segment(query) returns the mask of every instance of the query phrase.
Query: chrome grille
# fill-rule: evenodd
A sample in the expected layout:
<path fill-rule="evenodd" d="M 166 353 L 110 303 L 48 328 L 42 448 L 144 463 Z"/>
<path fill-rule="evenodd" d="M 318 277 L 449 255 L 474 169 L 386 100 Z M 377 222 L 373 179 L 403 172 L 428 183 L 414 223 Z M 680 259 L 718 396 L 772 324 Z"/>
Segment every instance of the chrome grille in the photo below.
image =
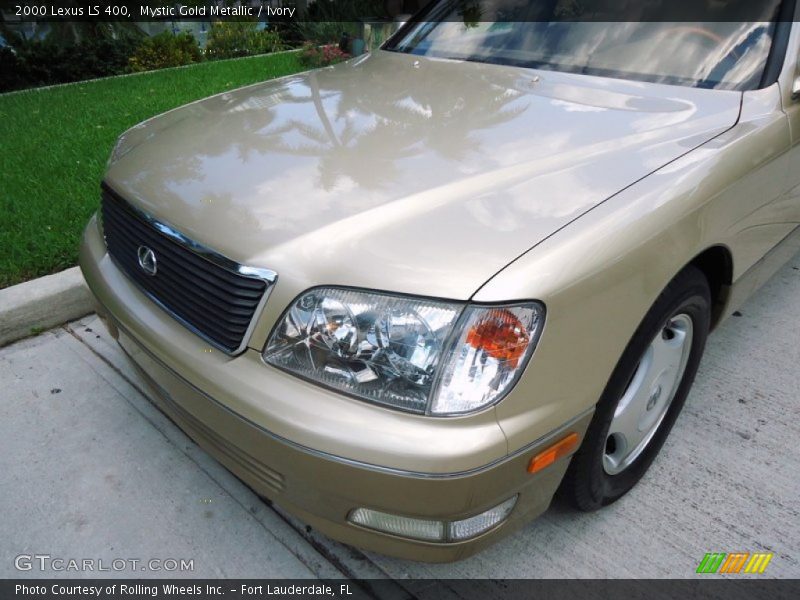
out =
<path fill-rule="evenodd" d="M 102 223 L 108 251 L 114 261 L 142 291 L 185 326 L 219 349 L 231 354 L 243 350 L 258 310 L 276 276 L 272 271 L 244 267 L 186 238 L 165 224 L 160 223 L 132 206 L 104 184 L 102 192 Z M 147 250 L 151 251 L 156 260 L 147 255 Z"/>

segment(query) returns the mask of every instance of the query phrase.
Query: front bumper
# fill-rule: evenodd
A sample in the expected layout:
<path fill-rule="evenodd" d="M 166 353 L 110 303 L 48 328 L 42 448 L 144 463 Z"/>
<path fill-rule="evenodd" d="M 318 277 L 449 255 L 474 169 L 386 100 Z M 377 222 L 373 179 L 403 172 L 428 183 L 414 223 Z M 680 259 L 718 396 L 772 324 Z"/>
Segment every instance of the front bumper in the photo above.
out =
<path fill-rule="evenodd" d="M 529 459 L 570 430 L 582 436 L 592 415 L 586 414 L 511 455 L 492 409 L 469 417 L 439 419 L 406 414 L 353 400 L 302 381 L 264 365 L 256 348 L 232 359 L 214 350 L 181 326 L 139 291 L 109 259 L 95 220 L 88 225 L 80 252 L 81 269 L 112 334 L 142 373 L 157 405 L 201 446 L 256 491 L 330 537 L 366 549 L 417 560 L 443 562 L 467 557 L 546 510 L 568 464 L 567 458 L 532 476 L 526 471 Z M 347 522 L 347 515 L 358 506 L 417 518 L 451 520 L 466 518 L 493 507 L 517 493 L 520 497 L 507 521 L 468 541 L 440 543 L 418 541 L 365 529 Z"/>

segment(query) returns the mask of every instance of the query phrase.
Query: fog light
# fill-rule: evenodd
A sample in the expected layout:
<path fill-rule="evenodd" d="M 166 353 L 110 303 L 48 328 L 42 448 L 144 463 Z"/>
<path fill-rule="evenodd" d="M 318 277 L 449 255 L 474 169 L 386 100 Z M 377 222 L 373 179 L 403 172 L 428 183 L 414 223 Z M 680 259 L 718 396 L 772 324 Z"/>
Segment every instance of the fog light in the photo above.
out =
<path fill-rule="evenodd" d="M 445 528 L 443 521 L 428 520 L 412 518 L 389 514 L 364 508 L 358 508 L 350 513 L 349 520 L 354 523 L 369 528 L 403 537 L 431 541 L 443 541 Z"/>
<path fill-rule="evenodd" d="M 457 541 L 469 539 L 475 537 L 499 524 L 507 518 L 515 505 L 518 497 L 514 496 L 495 507 L 472 517 L 462 520 L 449 523 L 448 531 L 450 540 Z"/>
<path fill-rule="evenodd" d="M 516 503 L 518 496 L 514 496 L 497 506 L 477 515 L 462 520 L 449 522 L 445 521 L 420 519 L 390 514 L 365 508 L 359 508 L 352 511 L 348 517 L 349 522 L 368 528 L 406 538 L 436 542 L 459 541 L 466 540 L 477 536 L 500 524 L 508 517 Z"/>

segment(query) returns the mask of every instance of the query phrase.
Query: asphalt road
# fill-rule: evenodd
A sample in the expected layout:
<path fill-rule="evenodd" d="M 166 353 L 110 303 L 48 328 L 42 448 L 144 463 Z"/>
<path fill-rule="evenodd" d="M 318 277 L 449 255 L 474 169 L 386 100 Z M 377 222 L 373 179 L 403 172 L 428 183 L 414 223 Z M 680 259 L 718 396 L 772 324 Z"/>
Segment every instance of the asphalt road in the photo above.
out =
<path fill-rule="evenodd" d="M 408 578 L 432 577 L 587 578 L 685 578 L 695 576 L 695 569 L 706 552 L 774 552 L 766 576 L 800 578 L 800 374 L 800 254 L 711 338 L 693 391 L 661 455 L 634 492 L 598 513 L 579 514 L 557 505 L 521 531 L 471 559 L 450 565 L 429 565 L 368 554 L 332 542 L 265 503 L 196 446 L 146 399 L 141 383 L 95 316 L 0 349 L 0 577 L 93 577 L 99 573 L 16 569 L 15 558 L 26 553 L 84 559 L 193 560 L 193 571 L 141 571 L 141 564 L 102 576 L 281 577 L 358 577 L 395 579 L 401 596 Z"/>

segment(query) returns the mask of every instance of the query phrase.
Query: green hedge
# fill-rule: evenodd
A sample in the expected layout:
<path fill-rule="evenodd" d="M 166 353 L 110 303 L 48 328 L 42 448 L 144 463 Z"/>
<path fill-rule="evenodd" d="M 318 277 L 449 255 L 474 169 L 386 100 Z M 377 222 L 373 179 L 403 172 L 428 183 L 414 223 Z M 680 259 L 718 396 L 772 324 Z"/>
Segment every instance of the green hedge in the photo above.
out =
<path fill-rule="evenodd" d="M 14 49 L 7 47 L 0 48 L 0 92 L 110 76 L 129 72 L 129 58 L 140 44 L 140 40 L 133 38 L 101 38 L 85 40 L 77 44 L 62 46 L 47 40 L 17 40 L 13 42 Z"/>
<path fill-rule="evenodd" d="M 129 66 L 131 71 L 136 72 L 155 70 L 164 68 L 182 66 L 203 61 L 203 55 L 192 33 L 180 33 L 176 34 L 166 31 L 157 35 L 144 39 L 129 59 Z"/>
<path fill-rule="evenodd" d="M 134 36 L 89 38 L 78 43 L 65 45 L 50 38 L 43 40 L 25 40 L 15 36 L 10 39 L 10 47 L 0 47 L 0 93 L 10 91 L 99 78 L 133 72 L 139 72 L 198 63 L 207 58 L 213 60 L 270 53 L 287 48 L 276 30 L 258 30 L 256 22 L 219 22 L 213 24 L 209 36 L 207 52 L 203 53 L 192 33 L 173 33 L 166 31 L 152 37 Z"/>
<path fill-rule="evenodd" d="M 258 22 L 246 21 L 223 21 L 213 23 L 208 38 L 206 49 L 206 57 L 210 59 L 223 59 L 270 53 L 282 50 L 286 48 L 279 34 L 272 30 L 258 30 Z"/>

